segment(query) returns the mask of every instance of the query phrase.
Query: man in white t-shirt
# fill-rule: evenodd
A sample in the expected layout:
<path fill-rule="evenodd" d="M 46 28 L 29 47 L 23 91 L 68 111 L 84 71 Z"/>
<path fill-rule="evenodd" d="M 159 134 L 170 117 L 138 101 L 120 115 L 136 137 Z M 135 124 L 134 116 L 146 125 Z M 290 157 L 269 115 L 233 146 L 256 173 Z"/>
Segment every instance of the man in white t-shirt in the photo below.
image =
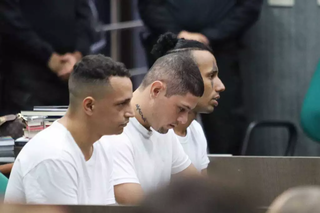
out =
<path fill-rule="evenodd" d="M 218 100 L 220 97 L 220 93 L 225 90 L 225 86 L 221 81 L 218 76 L 218 69 L 217 64 L 215 58 L 210 49 L 202 48 L 197 45 L 190 43 L 191 44 L 185 48 L 192 49 L 192 48 L 197 49 L 192 51 L 192 54 L 198 66 L 202 76 L 204 83 L 204 93 L 194 110 L 189 113 L 188 121 L 184 124 L 180 124 L 174 128 L 176 134 L 185 151 L 188 155 L 191 161 L 198 171 L 205 175 L 207 174 L 207 167 L 209 163 L 209 159 L 207 155 L 207 141 L 203 130 L 201 126 L 195 119 L 198 113 L 209 113 L 213 112 L 214 108 L 218 106 Z M 183 51 L 185 50 L 180 48 L 179 51 Z"/>
<path fill-rule="evenodd" d="M 69 108 L 64 117 L 56 121 L 49 127 L 39 133 L 30 140 L 20 152 L 14 164 L 5 195 L 5 202 L 36 204 L 115 204 L 112 174 L 113 168 L 112 152 L 106 143 L 103 147 L 99 139 L 104 135 L 121 134 L 133 113 L 130 103 L 132 96 L 132 85 L 129 72 L 122 64 L 114 61 L 110 58 L 100 55 L 88 55 L 76 64 L 69 80 L 70 103 Z"/>
<path fill-rule="evenodd" d="M 173 174 L 173 177 L 199 175 L 199 173 L 191 163 L 174 133 L 172 129 L 180 123 L 186 123 L 188 118 L 188 114 L 196 105 L 204 90 L 203 81 L 198 68 L 193 59 L 191 52 L 186 51 L 182 53 L 170 53 L 158 59 L 143 80 L 140 86 L 133 94 L 132 105 L 135 109 L 135 118 L 131 118 L 129 124 L 124 130 L 123 134 L 116 136 L 106 136 L 101 139 L 106 143 L 112 143 L 114 152 L 114 175 L 115 193 L 116 201 L 121 204 L 135 204 L 139 203 L 146 193 L 157 189 L 169 183 Z M 184 42 L 184 40 L 178 39 L 172 34 L 166 34 L 160 38 L 158 43 L 155 47 L 155 52 L 162 54 L 176 45 Z"/>

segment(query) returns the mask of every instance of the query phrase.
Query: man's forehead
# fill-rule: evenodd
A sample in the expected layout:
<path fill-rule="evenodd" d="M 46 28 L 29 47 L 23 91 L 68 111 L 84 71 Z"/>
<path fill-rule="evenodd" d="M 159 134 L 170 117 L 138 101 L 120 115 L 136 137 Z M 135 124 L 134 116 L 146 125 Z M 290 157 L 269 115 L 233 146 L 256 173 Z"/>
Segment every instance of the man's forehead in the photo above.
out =
<path fill-rule="evenodd" d="M 174 95 L 172 96 L 174 101 L 179 105 L 187 108 L 190 109 L 194 108 L 199 98 L 200 97 L 197 97 L 191 94 L 192 93 L 188 93 L 184 95 Z"/>
<path fill-rule="evenodd" d="M 218 67 L 216 63 L 214 63 L 213 66 L 213 70 L 214 72 L 218 72 L 219 71 Z"/>
<path fill-rule="evenodd" d="M 109 83 L 112 87 L 116 86 L 120 84 L 122 85 L 124 84 L 128 84 L 128 82 L 131 82 L 130 78 L 125 76 L 110 76 L 109 79 Z"/>
<path fill-rule="evenodd" d="M 129 77 L 123 77 L 113 76 L 109 78 L 109 85 L 111 89 L 111 90 L 115 91 L 131 89 L 132 91 L 132 83 Z"/>
<path fill-rule="evenodd" d="M 112 97 L 117 99 L 117 98 L 125 96 L 124 99 L 133 97 L 132 96 L 132 84 L 130 79 L 126 77 L 117 78 L 113 77 L 109 79 L 110 81 L 109 80 L 110 86 L 109 84 L 108 91 L 109 95 L 114 96 Z"/>
<path fill-rule="evenodd" d="M 126 91 L 122 91 L 110 93 L 107 97 L 108 101 L 111 103 L 116 103 L 114 104 L 126 102 L 131 100 L 133 96 L 132 90 L 128 90 Z"/>
<path fill-rule="evenodd" d="M 114 103 L 120 103 L 130 101 L 132 98 L 132 94 L 130 97 L 129 95 L 127 96 L 123 95 L 125 96 L 119 96 L 113 99 L 112 99 Z"/>
<path fill-rule="evenodd" d="M 202 57 L 198 56 L 198 60 L 197 58 L 199 68 L 201 73 L 204 74 L 212 74 L 214 72 L 218 72 L 218 67 L 215 59 L 213 55 L 210 53 L 211 55 L 208 57 Z"/>

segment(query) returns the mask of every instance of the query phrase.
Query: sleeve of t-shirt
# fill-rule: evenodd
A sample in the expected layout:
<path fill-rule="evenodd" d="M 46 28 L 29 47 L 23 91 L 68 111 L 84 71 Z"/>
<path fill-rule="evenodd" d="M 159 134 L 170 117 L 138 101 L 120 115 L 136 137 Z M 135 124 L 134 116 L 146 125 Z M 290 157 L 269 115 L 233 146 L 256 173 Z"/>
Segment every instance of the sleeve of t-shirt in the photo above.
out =
<path fill-rule="evenodd" d="M 184 170 L 191 164 L 191 162 L 188 156 L 183 149 L 183 148 L 178 139 L 174 134 L 172 131 L 172 168 L 171 172 L 172 174 L 176 174 L 183 171 Z M 166 133 L 169 134 L 171 133 Z"/>
<path fill-rule="evenodd" d="M 195 121 L 194 121 L 196 125 L 195 124 L 197 131 L 197 138 L 199 138 L 199 143 L 201 146 L 201 167 L 200 169 L 202 170 L 207 168 L 210 161 L 208 157 L 207 150 L 207 142 L 203 129 L 201 125 Z"/>
<path fill-rule="evenodd" d="M 114 164 L 113 175 L 113 179 L 114 185 L 117 185 L 125 183 L 136 183 L 140 184 L 136 173 L 136 169 L 134 163 L 134 153 L 132 145 L 126 135 L 119 135 L 115 136 L 107 136 L 103 137 L 103 143 L 111 143 L 111 144 L 113 151 L 113 160 Z"/>
<path fill-rule="evenodd" d="M 208 168 L 208 166 L 210 162 L 208 155 L 208 145 L 206 137 L 204 134 L 202 127 L 200 127 L 201 129 L 199 131 L 200 134 L 199 137 L 202 149 L 201 147 L 201 149 L 202 153 L 201 151 L 202 156 L 201 161 L 201 170 L 204 169 Z"/>
<path fill-rule="evenodd" d="M 111 183 L 108 187 L 108 193 L 107 197 L 108 197 L 106 201 L 106 205 L 116 204 L 114 189 L 113 173 L 113 169 L 112 172 L 111 172 L 108 180 L 112 180 L 109 182 Z"/>
<path fill-rule="evenodd" d="M 21 166 L 20 161 L 18 158 L 14 163 L 14 164 L 11 171 L 7 186 L 5 192 L 5 198 L 4 202 L 7 203 L 19 203 L 24 204 L 25 202 L 24 188 L 22 184 L 21 171 Z"/>
<path fill-rule="evenodd" d="M 68 162 L 61 160 L 53 160 L 51 159 L 43 161 L 39 164 L 27 174 L 23 177 L 23 184 L 25 188 L 26 203 L 31 204 L 78 204 L 78 198 L 77 194 L 78 176 L 76 170 L 72 164 Z"/>

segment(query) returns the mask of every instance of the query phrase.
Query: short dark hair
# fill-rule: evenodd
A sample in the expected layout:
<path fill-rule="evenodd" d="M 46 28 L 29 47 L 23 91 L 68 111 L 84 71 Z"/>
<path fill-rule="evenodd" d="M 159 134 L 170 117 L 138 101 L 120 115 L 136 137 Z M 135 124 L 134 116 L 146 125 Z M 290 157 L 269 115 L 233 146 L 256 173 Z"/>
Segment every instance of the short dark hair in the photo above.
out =
<path fill-rule="evenodd" d="M 70 100 L 72 96 L 77 97 L 83 97 L 89 95 L 99 96 L 101 86 L 108 86 L 109 78 L 113 76 L 126 77 L 130 77 L 129 71 L 123 63 L 116 62 L 109 57 L 99 54 L 97 55 L 88 55 L 84 57 L 77 63 L 76 63 L 69 79 L 69 85 Z"/>
<path fill-rule="evenodd" d="M 158 42 L 154 47 L 153 52 L 154 54 L 158 53 L 159 57 L 153 65 L 147 74 L 142 82 L 142 87 L 144 88 L 149 85 L 156 80 L 160 80 L 166 83 L 167 87 L 167 91 L 166 96 L 169 97 L 173 95 L 184 95 L 189 92 L 193 95 L 199 97 L 203 96 L 204 89 L 204 85 L 202 77 L 199 69 L 190 51 L 176 52 L 167 53 L 171 46 L 176 45 L 179 40 L 172 34 L 165 34 L 159 38 Z M 163 54 L 164 51 L 168 54 Z"/>

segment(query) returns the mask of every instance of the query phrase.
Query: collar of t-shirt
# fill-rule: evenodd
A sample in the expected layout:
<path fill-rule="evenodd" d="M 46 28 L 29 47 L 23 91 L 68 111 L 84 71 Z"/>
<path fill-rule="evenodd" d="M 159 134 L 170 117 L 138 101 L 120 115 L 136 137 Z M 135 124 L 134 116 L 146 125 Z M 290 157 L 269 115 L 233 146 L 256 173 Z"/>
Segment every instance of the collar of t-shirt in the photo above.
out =
<path fill-rule="evenodd" d="M 67 132 L 69 138 L 72 145 L 77 151 L 81 156 L 84 160 L 85 158 L 85 157 L 82 152 L 80 148 L 74 139 L 72 135 L 68 129 L 61 123 L 58 121 L 61 119 L 54 121 L 52 125 L 50 125 L 56 127 L 54 128 L 59 128 L 64 131 Z M 95 152 L 95 149 L 93 148 L 93 152 L 91 158 L 87 161 L 85 160 L 87 164 L 93 164 L 88 161 L 91 161 L 94 163 L 95 155 L 94 156 Z M 93 160 L 91 160 L 92 158 L 93 157 L 94 157 Z M 94 145 L 95 145 L 94 143 L 93 147 Z"/>
<path fill-rule="evenodd" d="M 181 136 L 176 134 L 177 137 L 181 144 L 182 143 L 184 144 L 188 142 L 190 136 L 190 132 L 189 128 L 187 128 L 186 133 L 186 135 L 185 136 Z"/>
<path fill-rule="evenodd" d="M 87 168 L 88 167 L 92 169 L 95 168 L 96 164 L 96 161 L 97 155 L 95 147 L 93 145 L 93 150 L 92 155 L 89 160 L 86 161 Z"/>
<path fill-rule="evenodd" d="M 140 132 L 145 138 L 150 138 L 152 135 L 154 130 L 151 127 L 151 130 L 146 129 L 135 117 L 131 118 L 130 117 L 130 122 L 136 130 Z"/>

